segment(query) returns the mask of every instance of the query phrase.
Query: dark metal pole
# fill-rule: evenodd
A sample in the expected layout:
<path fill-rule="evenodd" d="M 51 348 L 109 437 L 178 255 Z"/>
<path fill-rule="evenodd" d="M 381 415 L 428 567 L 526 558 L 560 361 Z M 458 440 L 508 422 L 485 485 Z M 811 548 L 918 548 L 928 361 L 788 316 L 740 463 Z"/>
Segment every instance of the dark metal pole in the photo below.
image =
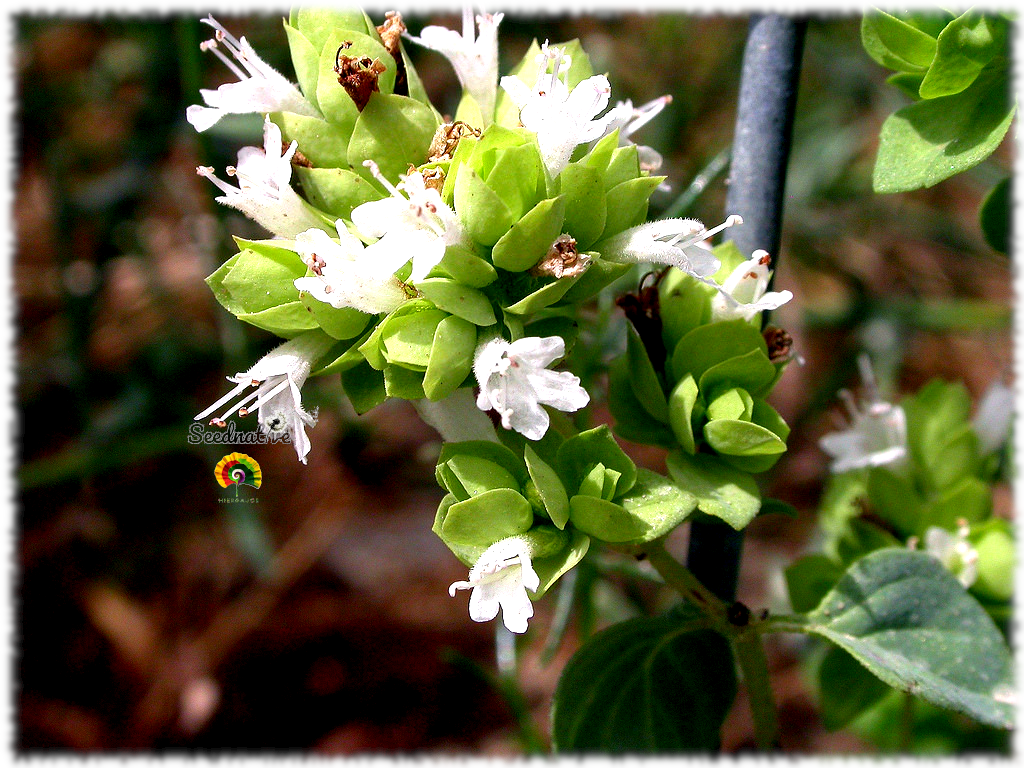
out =
<path fill-rule="evenodd" d="M 765 249 L 777 261 L 780 241 L 783 198 L 806 21 L 786 16 L 768 14 L 751 16 L 743 59 L 738 108 L 725 213 L 741 215 L 745 223 L 731 230 L 732 238 L 741 252 L 749 256 L 755 249 Z M 718 596 L 730 602 L 735 598 L 744 533 L 716 520 L 692 522 L 687 563 L 695 575 Z"/>

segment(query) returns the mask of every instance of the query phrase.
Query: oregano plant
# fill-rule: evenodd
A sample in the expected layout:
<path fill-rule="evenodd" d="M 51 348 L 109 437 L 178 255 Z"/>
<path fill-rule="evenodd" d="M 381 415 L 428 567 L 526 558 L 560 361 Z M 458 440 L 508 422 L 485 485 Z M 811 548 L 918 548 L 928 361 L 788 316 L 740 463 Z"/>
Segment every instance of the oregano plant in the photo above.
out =
<path fill-rule="evenodd" d="M 640 106 L 613 100 L 607 74 L 595 72 L 581 42 L 534 42 L 507 75 L 499 71 L 499 33 L 504 14 L 465 14 L 462 33 L 432 25 L 411 36 L 400 14 L 298 7 L 282 23 L 297 84 L 267 66 L 248 43 L 208 17 L 213 36 L 206 44 L 238 78 L 206 92 L 186 117 L 201 132 L 233 112 L 264 115 L 262 145 L 243 148 L 225 180 L 215 168 L 196 169 L 223 193 L 218 199 L 267 229 L 268 239 L 236 239 L 238 249 L 206 280 L 220 304 L 238 319 L 284 339 L 280 346 L 231 379 L 232 389 L 195 417 L 218 426 L 254 416 L 265 433 L 290 436 L 299 461 L 306 462 L 317 417 L 303 406 L 301 389 L 310 376 L 334 377 L 358 414 L 392 399 L 408 400 L 443 439 L 434 474 L 443 495 L 429 526 L 466 570 L 465 578 L 437 588 L 466 603 L 469 617 L 517 635 L 529 632 L 535 601 L 595 555 L 643 563 L 679 597 L 668 611 L 615 624 L 589 638 L 565 665 L 552 703 L 551 740 L 555 752 L 714 752 L 740 685 L 746 689 L 759 748 L 777 749 L 780 738 L 763 638 L 768 632 L 805 634 L 830 644 L 821 689 L 855 678 L 862 694 L 843 717 L 894 688 L 1004 730 L 1013 726 L 1011 657 L 999 623 L 1007 619 L 1012 533 L 992 516 L 988 496 L 1005 410 L 968 424 L 964 391 L 935 384 L 900 406 L 871 397 L 851 410 L 851 425 L 822 443 L 847 491 L 826 552 L 797 560 L 787 572 L 794 613 L 768 616 L 710 588 L 666 547 L 666 539 L 683 525 L 718 524 L 740 533 L 759 515 L 786 507 L 761 495 L 759 480 L 786 451 L 790 428 L 769 400 L 799 356 L 791 337 L 766 316 L 795 298 L 791 288 L 772 286 L 774 253 L 738 245 L 744 212 L 727 210 L 717 226 L 678 217 L 648 221 L 649 198 L 665 181 L 660 154 L 632 137 L 670 103 L 665 97 Z M 884 15 L 865 20 L 864 41 L 875 58 L 915 82 L 921 101 L 884 130 L 875 188 L 892 191 L 931 184 L 989 154 L 1007 131 L 1013 107 L 992 98 L 1005 74 L 1005 20 L 966 14 L 943 28 Z M 572 369 L 586 306 L 611 295 L 627 319 L 616 359 L 603 359 L 611 424 L 593 424 L 593 372 Z M 436 50 L 451 60 L 463 90 L 454 116 L 445 116 L 430 102 L 409 51 Z M 665 449 L 666 474 L 636 464 L 623 442 Z M 924 141 L 917 127 L 939 116 L 949 138 Z M 854 498 L 867 498 L 879 525 L 854 516 Z M 972 147 L 944 163 L 959 141 Z"/>

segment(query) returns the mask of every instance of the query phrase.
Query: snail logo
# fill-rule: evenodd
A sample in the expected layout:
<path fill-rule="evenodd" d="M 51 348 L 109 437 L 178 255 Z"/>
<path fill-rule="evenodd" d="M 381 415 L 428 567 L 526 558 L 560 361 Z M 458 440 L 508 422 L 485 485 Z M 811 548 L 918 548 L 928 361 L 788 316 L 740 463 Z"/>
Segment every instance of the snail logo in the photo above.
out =
<path fill-rule="evenodd" d="M 234 487 L 236 499 L 240 485 L 248 485 L 258 490 L 262 483 L 262 473 L 259 463 L 248 455 L 236 452 L 224 456 L 217 464 L 214 471 L 217 482 L 224 488 Z"/>

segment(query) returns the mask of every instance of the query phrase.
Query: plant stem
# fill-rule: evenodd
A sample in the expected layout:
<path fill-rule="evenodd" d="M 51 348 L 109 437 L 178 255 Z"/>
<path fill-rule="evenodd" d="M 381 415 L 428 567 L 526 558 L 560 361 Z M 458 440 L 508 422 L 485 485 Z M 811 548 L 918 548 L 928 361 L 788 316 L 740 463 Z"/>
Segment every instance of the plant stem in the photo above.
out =
<path fill-rule="evenodd" d="M 752 625 L 736 635 L 733 640 L 733 646 L 749 697 L 755 732 L 755 738 L 758 748 L 763 751 L 774 750 L 780 747 L 779 729 L 766 656 L 761 637 Z"/>
<path fill-rule="evenodd" d="M 726 604 L 707 588 L 691 571 L 668 554 L 661 543 L 657 542 L 648 549 L 646 554 L 650 563 L 666 582 L 721 628 L 729 627 Z"/>

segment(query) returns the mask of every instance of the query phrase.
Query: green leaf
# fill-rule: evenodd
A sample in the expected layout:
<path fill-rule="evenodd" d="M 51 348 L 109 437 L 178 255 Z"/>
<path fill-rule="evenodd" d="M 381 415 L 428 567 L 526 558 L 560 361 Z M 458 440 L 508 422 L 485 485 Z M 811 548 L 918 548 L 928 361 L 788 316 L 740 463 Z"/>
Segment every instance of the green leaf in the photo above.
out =
<path fill-rule="evenodd" d="M 497 279 L 497 273 L 493 266 L 466 246 L 458 245 L 447 246 L 444 256 L 438 266 L 441 271 L 449 275 L 452 279 L 465 285 L 480 288 L 488 285 Z"/>
<path fill-rule="evenodd" d="M 662 176 L 643 176 L 621 182 L 606 192 L 605 203 L 607 213 L 603 229 L 600 235 L 601 239 L 611 237 L 626 229 L 643 223 L 647 215 L 649 197 L 666 177 Z"/>
<path fill-rule="evenodd" d="M 674 379 L 679 380 L 689 373 L 699 382 L 704 373 L 713 366 L 736 356 L 743 355 L 758 349 L 767 356 L 767 346 L 759 330 L 747 321 L 740 319 L 702 325 L 687 333 L 677 344 L 671 355 L 671 368 Z"/>
<path fill-rule="evenodd" d="M 632 323 L 627 323 L 627 359 L 631 372 L 631 383 L 637 399 L 650 415 L 659 421 L 665 423 L 669 422 L 669 408 L 661 382 L 651 362 L 643 342 Z"/>
<path fill-rule="evenodd" d="M 721 419 L 749 421 L 753 411 L 753 400 L 744 389 L 736 387 L 717 390 L 710 398 L 707 407 L 707 417 L 709 421 Z"/>
<path fill-rule="evenodd" d="M 552 522 L 558 529 L 564 529 L 569 519 L 569 500 L 565 487 L 555 471 L 548 463 L 544 462 L 530 446 L 526 445 L 524 449 L 524 458 L 531 478 L 542 502 L 544 508 Z"/>
<path fill-rule="evenodd" d="M 992 514 L 992 493 L 990 485 L 976 477 L 965 477 L 956 484 L 944 489 L 928 501 L 920 515 L 917 528 L 913 532 L 919 536 L 923 535 L 926 528 L 933 525 L 955 531 L 958 519 L 965 519 L 970 525 L 986 519 Z"/>
<path fill-rule="evenodd" d="M 617 147 L 613 151 L 604 174 L 604 184 L 606 191 L 622 183 L 640 177 L 638 151 L 636 145 L 630 144 L 623 147 Z"/>
<path fill-rule="evenodd" d="M 923 503 L 911 480 L 884 467 L 878 467 L 870 470 L 868 474 L 867 492 L 874 512 L 905 537 L 918 532 L 920 527 L 926 520 L 922 512 Z"/>
<path fill-rule="evenodd" d="M 884 12 L 876 10 L 864 15 L 861 26 L 862 44 L 869 55 L 879 64 L 892 70 L 913 72 L 926 70 L 931 64 L 936 50 L 936 39 L 904 21 Z"/>
<path fill-rule="evenodd" d="M 920 98 L 919 93 L 920 86 L 924 79 L 924 75 L 920 73 L 899 72 L 890 76 L 886 80 L 887 83 L 897 88 L 914 101 L 916 101 Z"/>
<path fill-rule="evenodd" d="M 394 94 L 374 93 L 355 122 L 348 145 L 347 164 L 358 173 L 369 174 L 362 164 L 367 158 L 376 161 L 383 176 L 393 183 L 397 182 L 400 174 L 407 174 L 409 165 L 421 165 L 426 159 L 430 145 L 438 125 L 436 117 L 432 110 L 423 104 L 411 98 Z"/>
<path fill-rule="evenodd" d="M 357 414 L 363 414 L 384 402 L 387 397 L 383 374 L 364 361 L 356 366 L 341 371 L 341 379 L 344 390 Z"/>
<path fill-rule="evenodd" d="M 663 424 L 654 419 L 636 397 L 631 384 L 631 371 L 627 358 L 622 356 L 613 360 L 609 368 L 609 382 L 608 401 L 609 409 L 615 421 L 614 426 L 615 433 L 624 439 L 637 443 L 673 447 L 676 443 L 676 439 L 671 431 Z"/>
<path fill-rule="evenodd" d="M 858 560 L 816 609 L 807 616 L 807 628 L 845 649 L 882 681 L 895 688 L 911 692 L 935 704 L 959 711 L 985 723 L 1003 728 L 1013 727 L 1014 709 L 1007 701 L 1013 694 L 1010 653 L 1000 633 L 984 610 L 936 559 L 923 553 L 894 548 L 877 551 Z"/>
<path fill-rule="evenodd" d="M 647 525 L 647 530 L 640 536 L 633 539 L 619 542 L 625 545 L 642 545 L 667 535 L 687 519 L 697 507 L 697 500 L 695 496 L 659 474 L 644 468 L 638 468 L 636 482 L 626 494 L 618 497 L 617 501 L 628 513 L 641 520 Z"/>
<path fill-rule="evenodd" d="M 335 167 L 348 168 L 348 146 L 351 132 L 318 118 L 287 112 L 271 113 L 271 120 L 281 128 L 283 141 L 286 145 L 295 140 L 303 154 L 314 167 L 330 168 Z"/>
<path fill-rule="evenodd" d="M 706 423 L 703 431 L 705 439 L 716 452 L 733 456 L 761 456 L 781 454 L 786 451 L 786 444 L 774 432 L 751 422 L 727 419 L 719 419 Z"/>
<path fill-rule="evenodd" d="M 680 445 L 687 453 L 694 454 L 696 450 L 692 421 L 694 408 L 697 402 L 698 394 L 698 387 L 691 374 L 687 374 L 684 378 L 679 381 L 671 392 L 668 403 L 669 411 L 669 422 L 673 432 Z"/>
<path fill-rule="evenodd" d="M 424 375 L 422 371 L 414 370 L 397 365 L 388 364 L 383 370 L 385 387 L 388 397 L 409 400 L 418 400 L 426 397 L 422 383 Z"/>
<path fill-rule="evenodd" d="M 578 163 L 570 163 L 558 177 L 560 194 L 564 197 L 566 205 L 563 229 L 577 240 L 578 251 L 584 251 L 597 241 L 605 227 L 606 217 L 608 213 L 603 182 L 603 174 L 590 166 Z"/>
<path fill-rule="evenodd" d="M 319 49 L 313 45 L 303 33 L 285 21 L 283 25 L 285 30 L 291 59 L 298 83 L 303 94 L 312 105 L 319 109 L 316 99 L 316 90 L 319 66 Z"/>
<path fill-rule="evenodd" d="M 454 186 L 455 207 L 459 214 L 461 222 L 475 241 L 483 245 L 492 246 L 507 232 L 514 222 L 514 218 L 506 205 L 467 163 L 459 169 Z"/>
<path fill-rule="evenodd" d="M 938 37 L 935 56 L 918 91 L 922 99 L 931 99 L 958 93 L 971 85 L 984 67 L 998 55 L 1005 55 L 1006 51 L 1008 24 L 1004 19 L 971 9 L 948 24 Z"/>
<path fill-rule="evenodd" d="M 791 605 L 794 611 L 801 613 L 809 612 L 818 606 L 826 594 L 833 588 L 843 575 L 845 569 L 827 557 L 818 553 L 802 557 L 786 568 L 784 573 Z"/>
<path fill-rule="evenodd" d="M 700 627 L 699 621 L 644 617 L 620 623 L 594 636 L 571 658 L 558 682 L 552 706 L 552 737 L 556 753 L 590 752 L 627 753 L 713 752 L 719 747 L 721 725 L 735 698 L 736 684 L 733 658 L 727 640 L 715 632 Z"/>
<path fill-rule="evenodd" d="M 444 486 L 447 491 L 455 495 L 461 501 L 491 490 L 500 489 L 520 490 L 520 486 L 511 473 L 501 466 L 484 458 L 467 454 L 456 454 L 448 459 L 443 465 L 438 465 L 438 469 L 445 481 Z M 458 483 L 451 483 L 452 477 Z"/>
<path fill-rule="evenodd" d="M 524 271 L 532 267 L 546 255 L 561 232 L 565 209 L 565 200 L 561 196 L 551 199 L 543 200 L 516 222 L 511 227 L 494 245 L 491 255 L 491 260 L 495 266 L 513 272 Z"/>
<path fill-rule="evenodd" d="M 438 326 L 448 315 L 440 310 L 433 309 L 402 316 L 391 316 L 382 331 L 381 336 L 386 360 L 420 372 L 425 371 L 429 360 L 435 332 Z"/>
<path fill-rule="evenodd" d="M 619 447 L 607 425 L 602 425 L 593 429 L 582 432 L 564 441 L 558 449 L 555 466 L 570 492 L 574 493 L 594 465 L 599 463 L 622 474 L 616 491 L 621 495 L 631 489 L 637 477 L 637 468 L 631 459 Z"/>
<path fill-rule="evenodd" d="M 562 299 L 573 286 L 578 281 L 589 272 L 589 268 L 585 273 L 571 277 L 565 277 L 554 279 L 513 304 L 504 308 L 509 313 L 516 315 L 529 315 L 554 304 Z"/>
<path fill-rule="evenodd" d="M 238 244 L 244 248 L 208 278 L 207 282 L 224 307 L 234 314 L 258 312 L 298 300 L 299 292 L 294 286 L 294 280 L 305 275 L 306 267 L 296 252 L 260 241 L 254 242 L 239 240 Z"/>
<path fill-rule="evenodd" d="M 538 575 L 540 582 L 537 591 L 531 595 L 531 599 L 539 599 L 554 583 L 561 576 L 580 562 L 589 548 L 590 538 L 581 532 L 572 530 L 568 545 L 556 554 L 538 558 L 533 563 L 534 569 Z M 529 538 L 534 532 L 530 531 L 525 535 Z"/>
<path fill-rule="evenodd" d="M 855 518 L 848 521 L 846 528 L 841 533 L 834 546 L 836 555 L 844 564 L 848 565 L 860 558 L 879 549 L 890 548 L 902 548 L 902 542 L 887 531 L 870 521 L 860 518 Z"/>
<path fill-rule="evenodd" d="M 747 473 L 724 464 L 714 457 L 702 454 L 692 456 L 679 451 L 672 451 L 667 458 L 667 468 L 672 478 L 680 488 L 685 489 L 696 497 L 698 509 L 707 514 L 720 518 L 736 530 L 742 530 L 758 513 L 761 503 L 760 491 L 754 479 Z"/>
<path fill-rule="evenodd" d="M 980 223 L 986 242 L 995 250 L 1005 254 L 1009 254 L 1009 240 L 1011 205 L 1011 178 L 1007 177 L 995 185 L 984 198 L 979 213 Z"/>
<path fill-rule="evenodd" d="M 921 101 L 901 109 L 886 119 L 881 131 L 879 149 L 873 174 L 873 189 L 879 193 L 894 193 L 932 186 L 954 175 L 975 166 L 994 152 L 1007 132 L 1015 111 L 1015 106 L 1008 97 L 1006 65 L 994 63 L 984 69 L 970 86 L 960 93 Z"/>
<path fill-rule="evenodd" d="M 753 349 L 746 353 L 730 358 L 714 365 L 707 369 L 699 379 L 699 389 L 704 392 L 709 392 L 719 387 L 741 387 L 755 397 L 764 396 L 775 380 L 778 372 L 762 349 Z"/>
<path fill-rule="evenodd" d="M 842 648 L 829 646 L 818 668 L 819 704 L 822 719 L 826 728 L 833 731 L 845 727 L 859 714 L 879 701 L 891 690 L 886 684 L 872 674 L 859 662 Z"/>
<path fill-rule="evenodd" d="M 978 568 L 976 580 L 970 590 L 984 599 L 1003 602 L 1012 601 L 1016 558 L 1012 525 L 1002 518 L 993 518 L 983 523 L 972 527 L 969 536 L 970 543 L 978 552 Z"/>
<path fill-rule="evenodd" d="M 308 168 L 297 165 L 294 169 L 304 194 L 311 204 L 337 218 L 351 219 L 352 209 L 363 203 L 381 199 L 381 192 L 365 179 L 347 168 Z"/>
<path fill-rule="evenodd" d="M 301 302 L 297 300 L 256 312 L 237 314 L 238 319 L 282 337 L 291 338 L 305 331 L 319 327 L 313 316 Z"/>
<path fill-rule="evenodd" d="M 448 396 L 458 388 L 472 371 L 473 354 L 475 350 L 477 337 L 477 328 L 468 321 L 456 316 L 449 316 L 440 322 L 435 331 L 431 345 L 429 359 L 423 379 L 424 392 L 428 399 L 436 401 Z"/>
<path fill-rule="evenodd" d="M 529 503 L 518 491 L 500 488 L 483 492 L 467 500 L 455 503 L 449 508 L 440 528 L 439 536 L 444 540 L 463 546 L 489 546 L 500 539 L 526 532 L 533 522 L 533 511 Z"/>
<path fill-rule="evenodd" d="M 489 441 L 463 441 L 455 443 L 443 443 L 438 460 L 438 465 L 445 463 L 454 456 L 467 455 L 485 459 L 505 469 L 515 477 L 520 487 L 524 486 L 530 478 L 525 464 L 522 459 L 511 450 L 502 444 Z"/>
<path fill-rule="evenodd" d="M 415 285 L 417 289 L 440 309 L 482 327 L 493 325 L 497 321 L 492 305 L 485 295 L 476 289 L 445 278 L 436 277 L 422 280 Z"/>

